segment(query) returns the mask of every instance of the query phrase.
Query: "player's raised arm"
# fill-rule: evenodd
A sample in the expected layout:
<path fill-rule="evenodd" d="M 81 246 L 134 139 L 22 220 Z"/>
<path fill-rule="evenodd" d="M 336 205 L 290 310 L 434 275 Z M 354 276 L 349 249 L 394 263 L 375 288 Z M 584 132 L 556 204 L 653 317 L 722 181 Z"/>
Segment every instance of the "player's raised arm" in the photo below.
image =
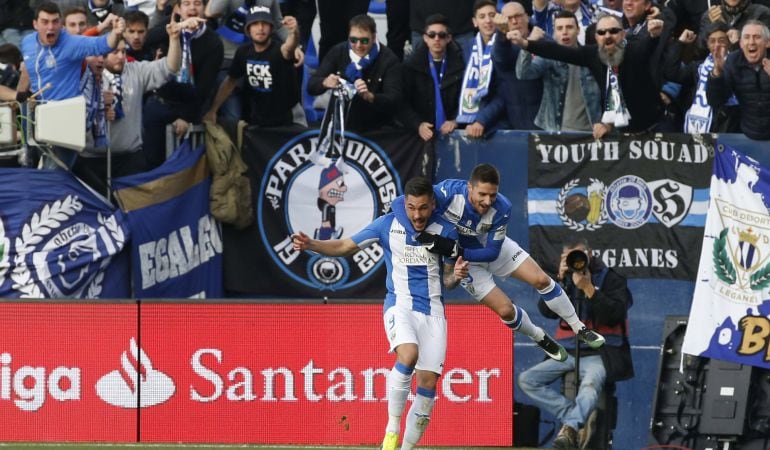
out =
<path fill-rule="evenodd" d="M 351 238 L 327 240 L 319 240 L 311 238 L 303 232 L 300 231 L 292 235 L 293 249 L 300 251 L 309 250 L 329 256 L 344 256 L 351 255 L 360 249 Z"/>

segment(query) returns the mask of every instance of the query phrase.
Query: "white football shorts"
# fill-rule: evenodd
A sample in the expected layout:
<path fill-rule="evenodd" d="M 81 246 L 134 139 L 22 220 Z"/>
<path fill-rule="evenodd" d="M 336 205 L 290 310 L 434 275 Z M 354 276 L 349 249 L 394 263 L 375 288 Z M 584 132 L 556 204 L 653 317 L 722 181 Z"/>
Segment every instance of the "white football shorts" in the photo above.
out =
<path fill-rule="evenodd" d="M 409 343 L 418 344 L 418 359 L 415 368 L 436 373 L 440 375 L 443 371 L 447 346 L 447 323 L 444 317 L 427 315 L 395 304 L 387 310 L 383 316 L 386 335 L 390 344 L 390 352 L 393 352 L 398 345 Z"/>
<path fill-rule="evenodd" d="M 498 258 L 491 262 L 471 262 L 469 265 L 469 279 L 461 280 L 461 284 L 466 291 L 478 301 L 481 301 L 495 286 L 495 282 L 493 276 L 503 277 L 504 278 L 510 276 L 530 255 L 518 245 L 519 244 L 506 236 L 502 245 Z"/>

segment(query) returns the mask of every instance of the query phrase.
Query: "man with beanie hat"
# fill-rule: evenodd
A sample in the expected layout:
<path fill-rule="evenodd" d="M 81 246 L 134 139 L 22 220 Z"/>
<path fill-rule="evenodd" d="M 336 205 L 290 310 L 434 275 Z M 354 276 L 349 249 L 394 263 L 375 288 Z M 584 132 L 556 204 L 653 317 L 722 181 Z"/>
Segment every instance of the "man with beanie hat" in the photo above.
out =
<path fill-rule="evenodd" d="M 250 111 L 248 124 L 269 127 L 274 126 L 291 125 L 293 120 L 292 108 L 299 100 L 298 84 L 296 80 L 296 71 L 293 65 L 294 52 L 299 42 L 299 32 L 296 19 L 290 16 L 283 17 L 282 26 L 289 32 L 286 41 L 280 45 L 273 41 L 272 34 L 276 25 L 269 7 L 257 5 L 249 9 L 244 25 L 244 32 L 250 42 L 240 47 L 235 54 L 227 76 L 220 85 L 210 109 L 203 118 L 204 121 L 215 122 L 218 109 L 233 92 L 241 78 L 246 78 L 245 94 L 246 98 L 246 109 Z"/>

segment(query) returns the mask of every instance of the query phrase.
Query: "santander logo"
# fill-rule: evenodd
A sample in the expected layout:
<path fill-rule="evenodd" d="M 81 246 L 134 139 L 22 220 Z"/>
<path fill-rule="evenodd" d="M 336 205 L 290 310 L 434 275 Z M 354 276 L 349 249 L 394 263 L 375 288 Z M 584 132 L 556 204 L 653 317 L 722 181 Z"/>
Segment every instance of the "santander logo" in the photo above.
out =
<path fill-rule="evenodd" d="M 152 362 L 146 353 L 138 347 L 133 336 L 130 340 L 130 354 L 124 351 L 121 356 L 121 368 L 108 373 L 98 380 L 96 387 L 97 394 L 102 400 L 111 405 L 124 408 L 131 408 L 155 406 L 164 402 L 171 398 L 176 390 L 174 382 L 168 375 L 153 368 Z"/>

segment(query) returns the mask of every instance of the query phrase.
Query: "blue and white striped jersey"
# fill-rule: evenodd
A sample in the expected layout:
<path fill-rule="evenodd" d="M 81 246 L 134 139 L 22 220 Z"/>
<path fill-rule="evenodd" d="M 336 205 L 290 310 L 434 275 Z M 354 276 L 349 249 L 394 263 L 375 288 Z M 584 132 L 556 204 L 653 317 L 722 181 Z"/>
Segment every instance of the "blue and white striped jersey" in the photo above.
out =
<path fill-rule="evenodd" d="M 434 186 L 434 190 L 436 201 L 436 210 L 448 221 L 455 224 L 460 237 L 459 241 L 464 249 L 463 259 L 474 262 L 490 262 L 495 260 L 498 256 L 507 232 L 507 226 L 510 219 L 511 203 L 506 197 L 498 193 L 495 202 L 484 215 L 480 215 L 473 207 L 468 199 L 467 180 L 447 179 Z"/>
<path fill-rule="evenodd" d="M 442 292 L 442 264 L 440 256 L 430 252 L 416 240 L 417 233 L 406 215 L 403 197 L 398 197 L 391 205 L 391 212 L 381 216 L 351 238 L 361 249 L 377 241 L 384 248 L 387 271 L 386 292 L 384 311 L 396 304 L 428 315 L 444 317 L 444 308 Z M 447 222 L 435 213 L 427 224 L 426 231 L 456 240 L 458 236 L 453 225 Z"/>

